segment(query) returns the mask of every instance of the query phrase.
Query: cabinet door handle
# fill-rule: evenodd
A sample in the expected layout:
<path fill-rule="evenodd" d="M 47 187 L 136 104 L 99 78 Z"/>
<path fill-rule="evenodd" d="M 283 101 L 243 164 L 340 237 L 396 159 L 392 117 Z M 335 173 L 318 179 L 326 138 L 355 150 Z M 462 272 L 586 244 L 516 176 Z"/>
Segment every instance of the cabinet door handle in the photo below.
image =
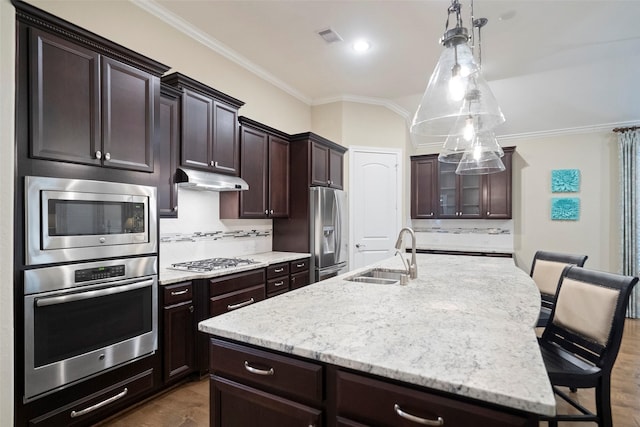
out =
<path fill-rule="evenodd" d="M 490 211 L 487 211 L 487 215 L 490 215 Z"/>
<path fill-rule="evenodd" d="M 274 211 L 272 208 L 270 211 L 271 216 L 272 214 L 273 216 Z"/>
<path fill-rule="evenodd" d="M 276 273 L 279 273 L 284 271 L 284 268 L 276 268 L 278 269 L 274 269 L 275 274 Z"/>
<path fill-rule="evenodd" d="M 189 312 L 192 313 L 194 312 L 194 307 L 192 304 L 189 308 Z"/>
<path fill-rule="evenodd" d="M 279 287 L 284 285 L 284 281 L 282 281 L 274 283 L 275 288 L 276 287 Z"/>
<path fill-rule="evenodd" d="M 216 162 L 212 161 L 210 161 L 210 166 L 214 167 L 216 166 Z"/>
<path fill-rule="evenodd" d="M 124 388 L 124 390 L 116 395 L 113 396 L 98 403 L 79 411 L 71 411 L 70 415 L 72 419 L 73 418 L 79 417 L 94 411 L 111 403 L 125 396 L 128 392 L 128 388 Z"/>
<path fill-rule="evenodd" d="M 305 266 L 305 264 L 303 263 L 299 264 L 296 264 L 297 269 L 298 268 L 301 268 Z"/>
<path fill-rule="evenodd" d="M 101 159 L 102 157 L 102 152 L 99 150 L 98 149 L 95 153 L 96 160 L 97 159 Z"/>
<path fill-rule="evenodd" d="M 444 425 L 444 419 L 438 416 L 436 420 L 430 420 L 413 415 L 403 411 L 398 404 L 394 404 L 394 409 L 397 415 L 403 418 L 421 425 L 434 426 L 440 426 Z"/>
<path fill-rule="evenodd" d="M 240 308 L 251 304 L 255 302 L 254 298 L 249 298 L 251 299 L 237 304 L 232 304 L 227 306 L 228 311 L 229 310 L 232 310 Z"/>
<path fill-rule="evenodd" d="M 264 370 L 252 367 L 249 363 L 248 361 L 244 361 L 244 365 L 246 370 L 251 373 L 265 376 L 274 375 L 274 369 L 272 368 L 267 369 L 269 370 Z"/>
<path fill-rule="evenodd" d="M 173 296 L 183 295 L 187 293 L 188 291 L 188 289 L 184 289 L 180 291 L 172 291 L 171 294 Z"/>
<path fill-rule="evenodd" d="M 267 210 L 265 210 L 265 215 L 268 215 L 269 213 L 269 211 Z"/>
<path fill-rule="evenodd" d="M 109 152 L 105 153 L 105 160 L 107 160 L 107 161 L 111 159 L 111 156 Z"/>

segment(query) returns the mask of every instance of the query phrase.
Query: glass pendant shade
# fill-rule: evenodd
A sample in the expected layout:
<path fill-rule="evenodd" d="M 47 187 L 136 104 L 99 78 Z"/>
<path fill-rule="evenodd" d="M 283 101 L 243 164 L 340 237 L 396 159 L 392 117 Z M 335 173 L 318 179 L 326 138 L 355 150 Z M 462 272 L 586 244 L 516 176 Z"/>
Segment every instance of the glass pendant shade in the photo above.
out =
<path fill-rule="evenodd" d="M 500 108 L 496 99 L 480 71 L 470 75 L 465 96 L 459 113 L 464 119 L 456 121 L 449 131 L 453 135 L 462 135 L 466 133 L 469 125 L 467 118 L 471 117 L 473 120 L 473 131 L 478 134 L 486 132 L 505 122 L 505 118 Z"/>
<path fill-rule="evenodd" d="M 455 173 L 459 175 L 477 175 L 495 173 L 504 171 L 505 167 L 500 157 L 504 155 L 503 151 L 500 147 L 499 151 L 494 151 L 478 143 L 474 143 L 471 148 L 467 150 L 463 153 L 456 169 Z"/>
<path fill-rule="evenodd" d="M 413 134 L 429 136 L 448 136 L 456 122 L 464 103 L 465 96 L 468 91 L 470 76 L 477 73 L 479 69 L 465 36 L 460 43 L 460 38 L 445 43 L 445 48 L 442 52 L 413 119 L 410 130 Z M 464 32 L 466 35 L 466 29 L 461 28 Z"/>
<path fill-rule="evenodd" d="M 470 140 L 460 135 L 451 135 L 446 139 L 438 158 L 439 162 L 450 163 L 459 163 L 462 159 L 465 152 L 474 151 L 478 156 L 478 153 L 491 152 L 495 153 L 498 157 L 502 157 L 504 153 L 495 136 L 491 130 L 480 134 L 474 134 Z"/>

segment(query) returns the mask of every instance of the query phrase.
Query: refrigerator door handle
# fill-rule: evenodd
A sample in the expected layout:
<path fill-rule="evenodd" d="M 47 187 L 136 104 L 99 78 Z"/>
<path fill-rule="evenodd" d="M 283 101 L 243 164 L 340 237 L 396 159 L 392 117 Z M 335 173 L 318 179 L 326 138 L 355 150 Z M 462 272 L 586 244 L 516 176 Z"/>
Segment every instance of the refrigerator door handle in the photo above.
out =
<path fill-rule="evenodd" d="M 341 208 L 340 203 L 337 192 L 333 192 L 335 210 L 334 211 L 334 222 L 336 231 L 334 234 L 334 240 L 336 251 L 335 262 L 339 262 L 341 259 L 341 248 L 342 231 L 341 214 Z"/>

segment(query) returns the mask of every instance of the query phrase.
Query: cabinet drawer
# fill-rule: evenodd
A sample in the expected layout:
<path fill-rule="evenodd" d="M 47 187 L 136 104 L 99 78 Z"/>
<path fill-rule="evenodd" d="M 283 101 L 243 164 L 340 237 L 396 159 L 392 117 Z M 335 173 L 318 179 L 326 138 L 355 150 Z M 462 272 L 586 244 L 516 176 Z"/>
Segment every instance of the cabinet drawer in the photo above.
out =
<path fill-rule="evenodd" d="M 261 388 L 299 401 L 317 403 L 322 402 L 323 392 L 323 367 L 319 365 L 284 356 L 263 351 L 213 338 L 211 342 L 210 361 L 210 369 L 212 373 Z"/>
<path fill-rule="evenodd" d="M 443 421 L 443 425 L 460 426 L 476 426 L 509 427 L 538 425 L 526 417 L 505 413 L 492 409 L 414 389 L 384 382 L 359 375 L 338 371 L 337 376 L 337 413 L 341 416 L 357 422 L 375 425 L 395 426 L 414 425 L 406 421 L 412 416 L 426 420 L 437 422 L 439 416 Z"/>
<path fill-rule="evenodd" d="M 174 305 L 175 304 L 192 300 L 193 294 L 193 285 L 191 281 L 187 282 L 179 283 L 178 284 L 166 285 L 163 289 L 164 298 L 163 301 L 164 306 Z"/>
<path fill-rule="evenodd" d="M 91 420 L 95 422 L 109 414 L 112 414 L 116 408 L 121 409 L 139 395 L 153 388 L 153 370 L 150 369 L 131 378 L 99 391 L 85 398 L 34 419 L 30 420 L 29 425 L 34 426 L 62 426 L 85 425 Z"/>
<path fill-rule="evenodd" d="M 309 258 L 305 259 L 303 259 L 290 262 L 290 273 L 293 274 L 298 272 L 305 271 L 309 269 Z"/>
<path fill-rule="evenodd" d="M 290 279 L 290 286 L 291 290 L 300 288 L 309 284 L 310 282 L 310 278 L 309 271 L 302 271 L 302 272 L 291 274 Z"/>
<path fill-rule="evenodd" d="M 266 291 L 269 296 L 272 296 L 276 294 L 288 291 L 290 287 L 290 281 L 288 276 L 283 276 L 285 277 L 281 277 L 274 279 L 268 280 L 267 283 Z"/>
<path fill-rule="evenodd" d="M 215 427 L 242 426 L 276 426 L 280 427 L 307 426 L 323 426 L 322 411 L 318 409 L 242 384 L 217 376 L 212 376 L 210 384 L 211 405 L 210 418 L 210 426 Z"/>
<path fill-rule="evenodd" d="M 284 276 L 289 274 L 289 263 L 278 263 L 280 264 L 275 264 L 267 266 L 267 279 L 270 279 L 275 278 L 280 276 Z"/>
<path fill-rule="evenodd" d="M 232 274 L 210 279 L 209 282 L 211 296 L 219 296 L 224 294 L 259 285 L 264 285 L 265 281 L 265 271 L 262 269 L 252 270 L 244 272 Z"/>
<path fill-rule="evenodd" d="M 264 283 L 260 285 L 216 297 L 210 298 L 210 315 L 213 316 L 219 315 L 254 303 L 265 299 L 265 288 Z"/>

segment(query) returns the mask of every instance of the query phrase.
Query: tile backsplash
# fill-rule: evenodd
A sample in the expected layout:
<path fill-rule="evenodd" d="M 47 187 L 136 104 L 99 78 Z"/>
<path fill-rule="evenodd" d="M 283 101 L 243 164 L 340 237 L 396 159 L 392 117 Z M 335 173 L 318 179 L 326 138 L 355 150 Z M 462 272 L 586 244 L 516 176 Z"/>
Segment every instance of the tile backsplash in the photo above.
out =
<path fill-rule="evenodd" d="M 495 252 L 514 253 L 514 235 L 513 220 L 479 220 L 467 219 L 463 220 L 412 220 L 411 223 L 416 233 L 417 247 L 424 249 L 484 252 Z"/>
<path fill-rule="evenodd" d="M 216 192 L 202 191 L 197 191 L 179 188 L 178 201 L 178 218 L 160 219 L 160 268 L 166 267 L 172 263 L 216 257 L 228 257 L 241 256 L 255 253 L 271 251 L 272 247 L 272 220 L 220 220 L 219 215 L 220 194 Z"/>

